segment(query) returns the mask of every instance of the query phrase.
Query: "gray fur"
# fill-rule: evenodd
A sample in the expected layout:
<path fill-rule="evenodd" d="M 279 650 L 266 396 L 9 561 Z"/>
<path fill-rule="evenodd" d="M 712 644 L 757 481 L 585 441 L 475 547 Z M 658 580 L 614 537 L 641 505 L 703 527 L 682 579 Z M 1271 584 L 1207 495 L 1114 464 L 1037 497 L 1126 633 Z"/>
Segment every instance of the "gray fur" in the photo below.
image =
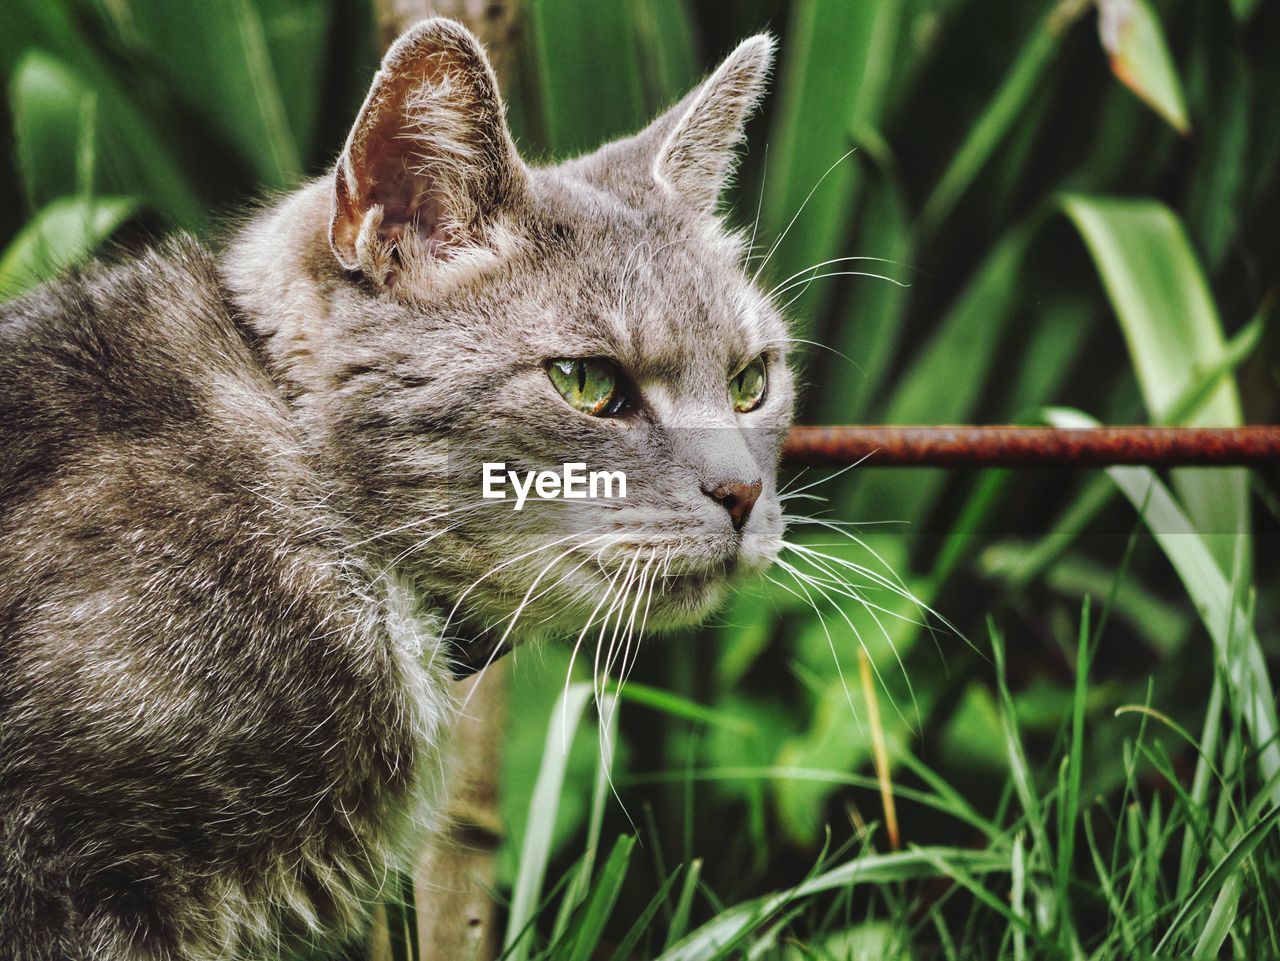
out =
<path fill-rule="evenodd" d="M 125 265 L 92 267 L 0 308 L 0 958 L 18 961 L 257 958 L 290 943 L 350 937 L 432 812 L 434 762 L 449 716 L 450 638 L 458 634 L 486 645 L 548 629 L 573 636 L 611 596 L 617 624 L 647 590 L 646 616 L 654 629 L 692 623 L 713 609 L 734 577 L 770 565 L 782 535 L 774 473 L 793 398 L 781 318 L 744 272 L 745 248 L 710 212 L 768 65 L 769 42 L 748 40 L 707 83 L 638 135 L 556 168 L 529 168 L 515 154 L 484 53 L 463 27 L 441 20 L 423 22 L 392 48 L 333 176 L 313 182 L 255 220 L 219 255 L 181 237 Z M 626 501 L 543 502 L 521 512 L 479 497 L 481 460 L 535 468 L 570 459 L 628 473 Z M 586 418 L 563 403 L 543 370 L 550 357 L 610 356 L 633 383 L 639 404 L 620 418 Z M 769 357 L 769 394 L 759 411 L 735 415 L 726 395 L 729 376 L 761 351 Z M 765 492 L 740 533 L 708 491 L 727 481 L 762 480 Z"/>

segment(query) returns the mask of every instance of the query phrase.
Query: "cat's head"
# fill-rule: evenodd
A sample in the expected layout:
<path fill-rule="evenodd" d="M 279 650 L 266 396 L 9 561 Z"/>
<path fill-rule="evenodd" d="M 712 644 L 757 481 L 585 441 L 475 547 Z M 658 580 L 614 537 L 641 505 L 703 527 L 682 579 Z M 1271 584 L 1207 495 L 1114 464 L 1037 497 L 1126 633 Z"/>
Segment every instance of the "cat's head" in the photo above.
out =
<path fill-rule="evenodd" d="M 763 35 L 743 42 L 708 79 L 640 133 L 565 164 L 537 168 L 521 161 L 507 126 L 493 71 L 475 37 L 454 22 L 425 20 L 400 38 L 387 54 L 331 178 L 310 189 L 327 203 L 327 245 L 305 257 L 307 313 L 272 333 L 327 458 L 353 499 L 373 545 L 426 590 L 503 634 L 511 613 L 520 608 L 518 630 L 551 624 L 564 630 L 604 617 L 648 619 L 650 628 L 694 622 L 714 608 L 735 576 L 768 568 L 780 547 L 783 525 L 776 481 L 780 444 L 792 417 L 793 391 L 784 321 L 753 279 L 746 238 L 727 229 L 715 210 L 770 67 L 773 42 Z M 565 462 L 626 475 L 626 498 L 539 499 L 536 488 L 518 511 L 513 484 L 489 484 L 507 499 L 484 498 L 485 464 L 501 463 L 524 479 L 526 470 L 563 472 Z"/>

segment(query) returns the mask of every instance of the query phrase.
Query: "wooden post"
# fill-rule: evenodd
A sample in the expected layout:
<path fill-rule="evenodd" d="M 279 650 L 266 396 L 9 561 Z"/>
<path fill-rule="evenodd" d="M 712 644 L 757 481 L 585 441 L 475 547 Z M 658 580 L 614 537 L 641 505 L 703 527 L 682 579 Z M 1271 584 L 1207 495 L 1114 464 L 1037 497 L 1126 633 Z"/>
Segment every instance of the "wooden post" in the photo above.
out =
<path fill-rule="evenodd" d="M 511 80 L 512 61 L 518 47 L 519 31 L 519 4 L 514 0 L 376 0 L 375 6 L 379 35 L 385 48 L 408 27 L 419 20 L 434 16 L 445 16 L 464 23 L 484 44 L 501 83 Z"/>
<path fill-rule="evenodd" d="M 498 805 L 507 680 L 507 662 L 497 662 L 472 678 L 456 683 L 458 702 L 468 701 L 466 711 L 454 727 L 444 761 L 447 806 L 444 831 L 429 839 L 417 862 L 413 880 L 421 955 L 418 961 L 489 961 L 497 956 L 502 943 L 491 893 L 496 879 L 495 857 L 503 835 Z M 378 31 L 385 47 L 414 22 L 433 16 L 447 16 L 467 25 L 485 45 L 501 85 L 510 81 L 518 40 L 518 3 L 514 0 L 375 0 Z M 389 957 L 385 919 L 374 931 L 369 957 L 376 959 Z"/>
<path fill-rule="evenodd" d="M 498 811 L 499 775 L 506 716 L 505 707 L 507 664 L 505 660 L 458 684 L 458 697 L 468 699 L 466 711 L 455 726 L 445 768 L 447 790 L 446 831 L 428 841 L 418 861 L 414 881 L 418 931 L 423 961 L 462 959 L 486 961 L 497 956 L 502 939 L 496 925 L 496 909 L 491 894 L 496 882 L 496 854 L 504 833 Z"/>

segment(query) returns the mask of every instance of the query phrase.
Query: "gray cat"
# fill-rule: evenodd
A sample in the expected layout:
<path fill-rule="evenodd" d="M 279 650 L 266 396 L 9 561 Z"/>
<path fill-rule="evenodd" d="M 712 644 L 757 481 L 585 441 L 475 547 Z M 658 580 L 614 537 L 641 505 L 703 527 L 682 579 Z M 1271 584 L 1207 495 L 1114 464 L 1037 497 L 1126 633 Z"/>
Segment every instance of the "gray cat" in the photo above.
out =
<path fill-rule="evenodd" d="M 769 566 L 783 534 L 775 467 L 794 399 L 782 319 L 746 269 L 747 243 L 718 220 L 716 205 L 769 69 L 773 42 L 760 36 L 741 44 L 709 79 L 640 133 L 557 167 L 530 168 L 517 156 L 488 60 L 475 38 L 455 22 L 432 19 L 410 30 L 389 50 L 332 175 L 307 185 L 255 219 L 220 253 L 181 237 L 126 264 L 92 267 L 0 307 L 0 958 L 10 961 L 250 958 L 353 935 L 433 808 L 434 763 L 451 713 L 450 676 L 534 630 L 635 632 L 696 622 L 714 608 L 735 576 Z M 626 473 L 627 497 L 536 500 L 523 508 L 480 494 L 484 462 L 523 472 L 565 460 Z"/>

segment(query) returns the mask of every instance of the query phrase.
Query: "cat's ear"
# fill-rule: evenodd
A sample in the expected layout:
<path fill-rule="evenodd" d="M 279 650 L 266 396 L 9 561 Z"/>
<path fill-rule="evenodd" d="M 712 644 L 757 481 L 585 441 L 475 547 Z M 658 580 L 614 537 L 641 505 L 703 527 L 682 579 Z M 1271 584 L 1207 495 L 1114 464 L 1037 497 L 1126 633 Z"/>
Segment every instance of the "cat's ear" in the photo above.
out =
<path fill-rule="evenodd" d="M 655 123 L 655 128 L 665 133 L 653 162 L 653 176 L 662 184 L 699 209 L 711 211 L 736 166 L 739 147 L 745 135 L 745 125 L 763 96 L 776 44 L 770 35 L 761 34 L 742 42 L 706 81 Z"/>
<path fill-rule="evenodd" d="M 521 189 L 525 174 L 506 123 L 494 73 L 480 43 L 463 25 L 440 17 L 421 22 L 404 33 L 389 49 L 344 147 L 336 168 L 329 244 L 342 267 L 362 270 L 389 285 L 410 259 L 447 260 L 471 248 L 484 247 L 486 222 Z"/>

